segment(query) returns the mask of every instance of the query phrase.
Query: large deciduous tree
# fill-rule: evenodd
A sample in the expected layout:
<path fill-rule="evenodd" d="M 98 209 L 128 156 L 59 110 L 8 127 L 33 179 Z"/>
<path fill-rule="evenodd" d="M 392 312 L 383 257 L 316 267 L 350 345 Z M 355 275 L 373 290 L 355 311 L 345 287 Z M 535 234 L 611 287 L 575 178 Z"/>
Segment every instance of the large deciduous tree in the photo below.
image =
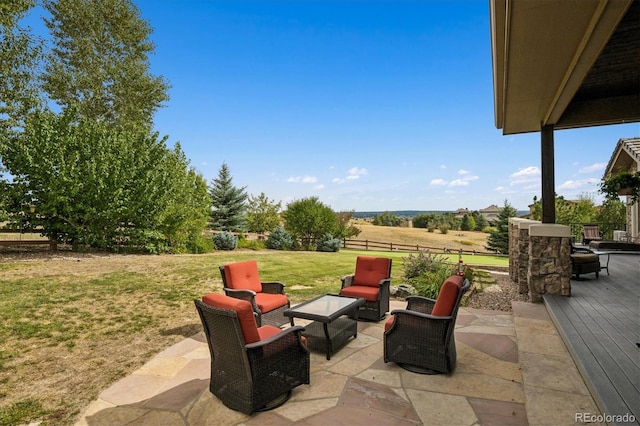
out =
<path fill-rule="evenodd" d="M 22 27 L 19 22 L 35 4 L 35 0 L 14 0 L 0 2 L 0 128 L 1 136 L 6 136 L 7 132 L 11 132 L 22 126 L 28 113 L 41 104 L 42 100 L 39 91 L 37 72 L 39 61 L 42 57 L 42 41 L 38 39 L 30 32 L 29 28 Z"/>
<path fill-rule="evenodd" d="M 202 230 L 209 207 L 205 181 L 189 168 L 187 161 L 179 146 L 170 151 L 165 144 L 166 138 L 161 139 L 142 128 L 123 129 L 117 130 L 107 124 L 84 118 L 78 119 L 73 111 L 59 115 L 47 112 L 33 114 L 26 122 L 25 130 L 10 143 L 2 147 L 0 154 L 13 175 L 14 211 L 19 211 L 24 205 L 35 204 L 36 211 L 32 218 L 45 234 L 60 242 L 72 244 L 76 250 L 92 247 L 116 251 L 123 249 L 142 250 L 151 252 L 183 250 L 189 235 Z"/>
<path fill-rule="evenodd" d="M 281 220 L 280 218 L 281 202 L 275 202 L 274 200 L 270 200 L 263 192 L 258 196 L 249 196 L 246 215 L 248 231 L 258 233 L 264 233 L 274 231 L 280 224 Z"/>
<path fill-rule="evenodd" d="M 227 164 L 223 163 L 216 178 L 212 180 L 210 191 L 211 203 L 213 208 L 211 214 L 211 228 L 215 230 L 241 232 L 246 231 L 246 217 L 245 217 L 247 194 L 244 187 L 237 188 L 233 185 L 232 178 Z"/>
<path fill-rule="evenodd" d="M 159 76 L 151 75 L 148 56 L 154 52 L 154 46 L 149 39 L 152 29 L 141 17 L 139 11 L 131 0 L 44 0 L 43 5 L 51 14 L 51 19 L 44 19 L 53 39 L 53 47 L 46 65 L 43 87 L 52 99 L 62 106 L 63 110 L 74 107 L 80 116 L 121 126 L 133 124 L 151 126 L 153 115 L 167 98 L 168 84 Z"/>
<path fill-rule="evenodd" d="M 291 202 L 287 205 L 287 209 L 283 213 L 283 217 L 285 221 L 285 228 L 295 239 L 299 241 L 304 249 L 311 250 L 315 248 L 316 242 L 326 234 L 330 234 L 335 236 L 338 227 L 336 215 L 330 207 L 320 202 L 317 197 L 310 197 Z"/>

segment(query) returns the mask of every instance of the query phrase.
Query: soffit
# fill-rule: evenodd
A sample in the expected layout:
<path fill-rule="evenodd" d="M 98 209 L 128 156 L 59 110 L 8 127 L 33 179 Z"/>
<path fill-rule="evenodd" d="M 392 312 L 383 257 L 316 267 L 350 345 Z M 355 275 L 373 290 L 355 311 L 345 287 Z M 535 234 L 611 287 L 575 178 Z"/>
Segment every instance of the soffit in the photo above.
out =
<path fill-rule="evenodd" d="M 494 84 L 495 125 L 506 134 L 540 131 L 543 125 L 553 124 L 557 129 L 640 121 L 640 0 L 490 0 L 491 29 Z"/>

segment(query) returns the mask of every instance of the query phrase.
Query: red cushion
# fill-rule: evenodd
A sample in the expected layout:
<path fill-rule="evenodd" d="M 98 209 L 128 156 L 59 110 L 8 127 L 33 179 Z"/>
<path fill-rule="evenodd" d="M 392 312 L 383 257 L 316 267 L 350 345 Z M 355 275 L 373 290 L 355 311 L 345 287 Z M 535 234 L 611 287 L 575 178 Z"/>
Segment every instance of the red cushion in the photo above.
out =
<path fill-rule="evenodd" d="M 247 261 L 234 263 L 225 265 L 224 270 L 226 280 L 226 284 L 228 288 L 239 290 L 240 289 L 246 289 L 251 290 L 257 293 L 262 292 L 262 286 L 258 271 L 257 261 L 253 260 L 249 260 Z"/>
<path fill-rule="evenodd" d="M 353 285 L 348 287 L 343 288 L 340 292 L 340 296 L 360 297 L 370 302 L 374 302 L 378 300 L 379 290 L 379 286 L 374 287 L 370 286 L 358 285 Z"/>
<path fill-rule="evenodd" d="M 259 308 L 262 313 L 265 313 L 281 307 L 287 305 L 288 299 L 286 295 L 279 294 L 261 293 L 257 293 L 255 297 L 255 301 Z"/>
<path fill-rule="evenodd" d="M 265 325 L 258 328 L 258 331 L 260 338 L 261 341 L 266 339 L 272 336 L 276 335 L 282 331 L 280 328 L 270 325 Z"/>
<path fill-rule="evenodd" d="M 210 293 L 202 296 L 202 301 L 208 305 L 217 308 L 236 311 L 239 322 L 243 333 L 244 339 L 246 344 L 257 342 L 261 339 L 257 326 L 252 308 L 251 303 L 245 300 L 238 299 L 215 293 Z"/>
<path fill-rule="evenodd" d="M 441 287 L 435 304 L 431 312 L 431 315 L 438 316 L 450 316 L 452 313 L 457 299 L 458 293 L 462 285 L 463 280 L 461 276 L 454 275 L 448 278 Z"/>
<path fill-rule="evenodd" d="M 394 322 L 395 318 L 396 317 L 392 315 L 385 323 L 384 327 L 385 331 L 388 331 L 392 326 Z"/>
<path fill-rule="evenodd" d="M 378 258 L 370 256 L 357 256 L 355 273 L 353 281 L 353 285 L 372 286 L 377 287 L 380 285 L 380 281 L 389 278 L 391 259 L 385 258 Z"/>

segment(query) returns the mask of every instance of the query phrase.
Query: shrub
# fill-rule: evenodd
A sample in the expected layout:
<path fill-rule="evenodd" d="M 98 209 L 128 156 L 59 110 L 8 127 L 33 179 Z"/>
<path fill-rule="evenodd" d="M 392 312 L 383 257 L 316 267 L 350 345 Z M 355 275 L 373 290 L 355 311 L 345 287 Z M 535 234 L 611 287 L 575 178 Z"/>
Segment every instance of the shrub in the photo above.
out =
<path fill-rule="evenodd" d="M 190 238 L 186 242 L 186 248 L 189 253 L 199 254 L 200 253 L 209 253 L 215 249 L 215 245 L 212 239 L 204 235 L 200 234 Z"/>
<path fill-rule="evenodd" d="M 216 250 L 224 250 L 228 251 L 233 250 L 237 247 L 238 242 L 238 238 L 234 235 L 226 231 L 214 235 L 213 240 Z"/>
<path fill-rule="evenodd" d="M 293 238 L 282 226 L 278 226 L 269 236 L 266 241 L 266 247 L 270 249 L 281 250 L 288 250 L 292 248 L 294 244 Z"/>
<path fill-rule="evenodd" d="M 265 249 L 266 245 L 264 240 L 249 240 L 245 238 L 239 239 L 237 248 L 241 248 L 255 250 L 260 250 Z"/>
<path fill-rule="evenodd" d="M 440 232 L 443 234 L 447 234 L 450 228 L 451 227 L 447 224 L 441 224 L 439 227 Z"/>
<path fill-rule="evenodd" d="M 327 233 L 322 236 L 319 240 L 317 244 L 317 251 L 326 252 L 338 252 L 341 244 L 341 240 L 332 236 L 332 235 Z"/>
<path fill-rule="evenodd" d="M 432 298 L 436 298 L 443 282 L 451 275 L 456 273 L 453 266 L 447 263 L 446 258 L 440 254 L 433 254 L 428 251 L 421 251 L 416 254 L 411 254 L 407 257 L 403 258 L 404 276 L 407 280 L 409 284 L 413 286 L 421 296 Z"/>

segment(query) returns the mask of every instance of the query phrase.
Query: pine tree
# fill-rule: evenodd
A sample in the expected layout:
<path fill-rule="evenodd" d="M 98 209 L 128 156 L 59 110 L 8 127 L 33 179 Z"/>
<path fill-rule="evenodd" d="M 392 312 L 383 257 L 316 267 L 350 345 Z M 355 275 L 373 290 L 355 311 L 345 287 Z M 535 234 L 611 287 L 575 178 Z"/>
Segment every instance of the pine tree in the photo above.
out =
<path fill-rule="evenodd" d="M 498 219 L 495 224 L 496 230 L 491 232 L 487 240 L 487 245 L 485 248 L 491 251 L 503 254 L 507 254 L 509 251 L 508 226 L 509 218 L 517 216 L 517 210 L 509 204 L 505 199 L 505 203 L 498 216 Z"/>
<path fill-rule="evenodd" d="M 245 191 L 246 187 L 238 188 L 233 186 L 230 172 L 226 163 L 223 163 L 216 178 L 212 182 L 212 186 L 209 192 L 212 202 L 213 210 L 211 216 L 211 228 L 215 230 L 242 232 L 246 231 L 246 220 L 245 216 L 247 195 Z"/>

